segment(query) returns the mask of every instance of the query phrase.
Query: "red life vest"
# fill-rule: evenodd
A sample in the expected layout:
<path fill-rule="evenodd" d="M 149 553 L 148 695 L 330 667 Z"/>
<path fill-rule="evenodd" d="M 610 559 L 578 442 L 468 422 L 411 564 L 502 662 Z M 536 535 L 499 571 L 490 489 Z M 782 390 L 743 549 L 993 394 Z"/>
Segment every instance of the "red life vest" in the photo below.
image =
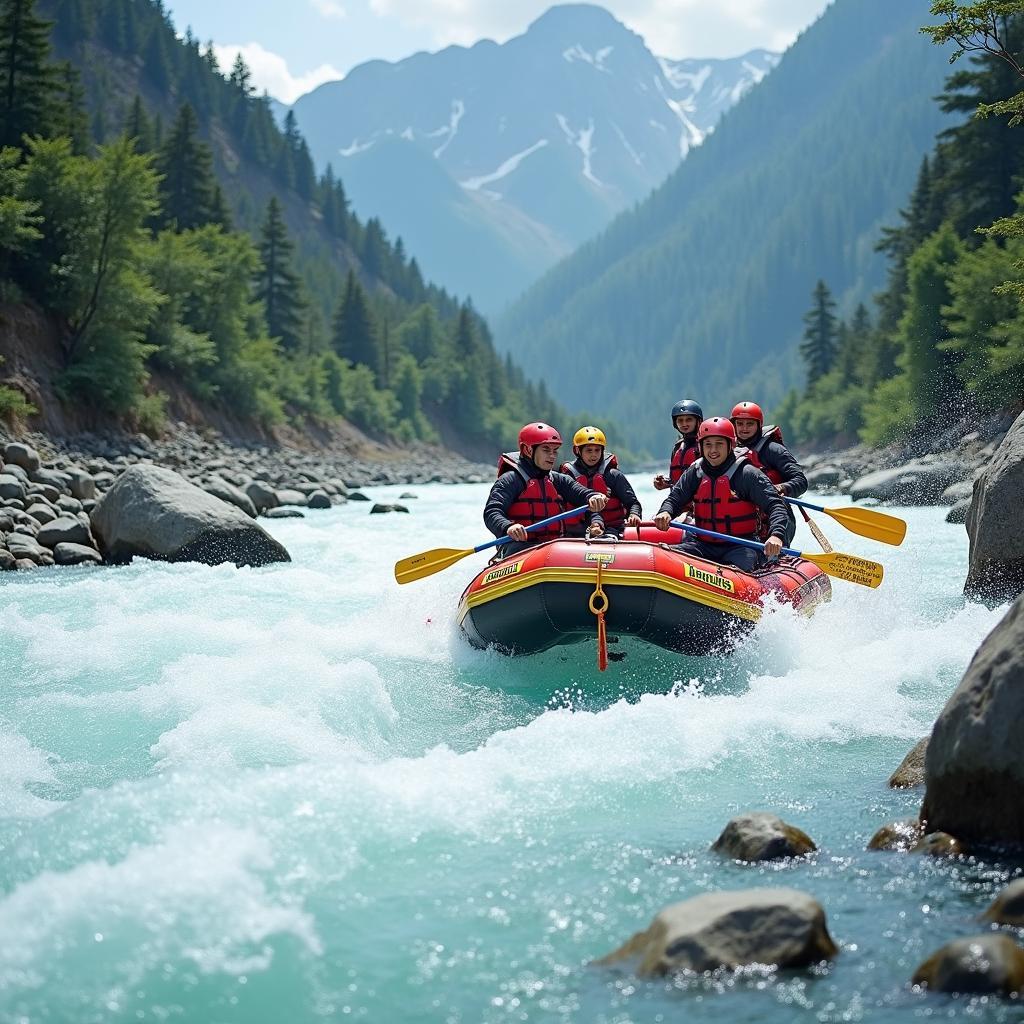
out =
<path fill-rule="evenodd" d="M 678 481 L 688 467 L 695 463 L 700 456 L 698 445 L 695 439 L 691 441 L 682 436 L 673 447 L 670 464 L 669 481 L 673 485 Z"/>
<path fill-rule="evenodd" d="M 726 472 L 716 477 L 711 477 L 705 474 L 702 463 L 697 465 L 696 471 L 699 483 L 692 502 L 695 525 L 700 528 L 743 538 L 755 537 L 758 526 L 758 507 L 752 502 L 739 498 L 732 489 L 732 480 L 735 474 L 746 461 L 746 456 L 739 456 Z M 725 543 L 714 538 L 700 537 L 700 540 L 715 543 Z"/>
<path fill-rule="evenodd" d="M 605 475 L 610 469 L 616 469 L 618 465 L 615 453 L 610 453 L 595 467 L 587 467 L 578 459 L 562 465 L 561 472 L 574 478 L 583 486 L 608 496 L 608 503 L 600 515 L 606 527 L 610 529 L 619 529 L 625 521 L 626 511 L 619 500 L 611 494 Z M 572 536 L 583 536 L 586 529 L 585 520 L 582 518 L 571 522 L 567 525 L 566 534 Z"/>
<path fill-rule="evenodd" d="M 506 511 L 508 518 L 521 525 L 528 526 L 567 510 L 565 504 L 548 475 L 539 478 L 531 475 L 521 466 L 517 452 L 501 454 L 498 463 L 498 477 L 509 471 L 515 471 L 527 483 L 522 492 Z M 561 536 L 563 523 L 555 523 L 530 533 L 531 538 L 545 540 Z"/>
<path fill-rule="evenodd" d="M 783 444 L 783 436 L 781 430 L 778 426 L 770 425 L 762 431 L 762 437 L 752 446 L 745 446 L 743 450 L 748 461 L 754 466 L 762 471 L 774 485 L 784 482 L 781 475 L 775 468 L 765 468 L 760 456 L 765 446 L 772 441 Z"/>

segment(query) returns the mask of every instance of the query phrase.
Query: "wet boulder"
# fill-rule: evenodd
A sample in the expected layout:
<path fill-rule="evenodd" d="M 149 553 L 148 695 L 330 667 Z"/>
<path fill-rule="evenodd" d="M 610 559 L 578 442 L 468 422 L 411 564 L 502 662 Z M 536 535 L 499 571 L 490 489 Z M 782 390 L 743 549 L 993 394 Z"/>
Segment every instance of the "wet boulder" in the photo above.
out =
<path fill-rule="evenodd" d="M 982 920 L 1001 925 L 1008 925 L 1020 928 L 1024 926 L 1024 879 L 1018 878 L 1005 887 L 996 897 L 992 903 L 982 915 Z"/>
<path fill-rule="evenodd" d="M 924 834 L 911 849 L 911 853 L 920 854 L 938 859 L 959 857 L 967 855 L 968 851 L 967 847 L 962 841 L 946 832 L 938 831 Z"/>
<path fill-rule="evenodd" d="M 286 506 L 306 506 L 307 502 L 307 497 L 302 491 L 285 488 L 277 491 L 276 495 L 279 505 Z"/>
<path fill-rule="evenodd" d="M 777 816 L 768 812 L 751 812 L 732 818 L 712 846 L 712 851 L 735 860 L 754 862 L 805 856 L 818 849 L 812 839 L 800 829 L 785 822 Z"/>
<path fill-rule="evenodd" d="M 781 968 L 802 968 L 833 958 L 839 951 L 828 932 L 824 910 L 811 896 L 791 888 L 762 888 L 704 894 L 663 908 L 645 932 L 639 932 L 618 949 L 601 960 L 602 965 L 629 963 L 640 977 L 658 976 L 685 971 L 700 973 L 759 964 Z"/>
<path fill-rule="evenodd" d="M 408 513 L 409 509 L 403 505 L 397 504 L 374 503 L 370 510 L 370 514 L 384 514 L 393 512 Z"/>
<path fill-rule="evenodd" d="M 962 461 L 935 461 L 922 459 L 899 467 L 874 471 L 858 478 L 850 489 L 850 495 L 855 501 L 868 498 L 911 505 L 929 505 L 942 504 L 942 494 L 950 485 L 963 479 L 969 471 Z"/>
<path fill-rule="evenodd" d="M 307 507 L 312 510 L 321 510 L 330 509 L 332 504 L 329 496 L 322 490 L 315 490 L 308 495 L 307 502 Z"/>
<path fill-rule="evenodd" d="M 78 467 L 73 467 L 67 471 L 70 478 L 69 490 L 72 497 L 79 500 L 87 500 L 96 498 L 96 483 L 91 474 Z"/>
<path fill-rule="evenodd" d="M 909 818 L 896 821 L 883 826 L 872 836 L 866 848 L 871 851 L 902 852 L 908 852 L 915 848 L 924 835 L 924 827 L 918 818 Z"/>
<path fill-rule="evenodd" d="M 203 485 L 203 489 L 208 493 L 240 509 L 252 518 L 256 518 L 257 512 L 255 505 L 243 490 L 224 479 L 219 477 L 212 477 Z"/>
<path fill-rule="evenodd" d="M 63 515 L 41 527 L 37 535 L 37 541 L 45 547 L 53 549 L 59 544 L 66 543 L 94 546 L 94 542 L 90 527 L 79 518 L 69 515 Z"/>
<path fill-rule="evenodd" d="M 304 518 L 304 513 L 296 508 L 291 508 L 277 507 L 268 510 L 263 513 L 263 518 L 274 519 L 299 518 Z"/>
<path fill-rule="evenodd" d="M 92 525 L 108 562 L 126 562 L 137 556 L 170 561 L 195 561 L 211 564 L 232 562 L 240 566 L 258 566 L 290 560 L 287 551 L 243 511 L 202 490 L 174 471 L 150 465 L 137 465 L 125 471 L 110 488 L 91 513 Z"/>
<path fill-rule="evenodd" d="M 1019 798 L 1024 779 L 1024 759 L 1020 754 L 1024 723 L 1024 595 L 1020 596 L 978 649 L 964 676 L 936 720 L 926 754 L 926 788 L 921 814 L 930 831 L 945 831 L 966 843 L 1006 843 L 1024 846 L 1024 805 Z"/>
<path fill-rule="evenodd" d="M 971 506 L 971 500 L 967 499 L 959 501 L 950 508 L 946 515 L 945 520 L 948 523 L 958 525 L 965 525 Z"/>
<path fill-rule="evenodd" d="M 97 550 L 89 546 L 73 543 L 63 542 L 57 544 L 54 550 L 54 559 L 57 565 L 101 564 L 102 557 Z"/>
<path fill-rule="evenodd" d="M 928 737 L 924 737 L 910 750 L 901 763 L 888 779 L 888 786 L 895 789 L 910 788 L 925 784 L 925 760 L 928 743 Z"/>
<path fill-rule="evenodd" d="M 972 502 L 966 521 L 970 542 L 969 570 L 963 591 L 969 596 L 996 601 L 1010 599 L 1024 591 L 1024 515 L 1020 512 L 1024 506 L 1024 412 L 1015 421 L 983 471 L 975 481 Z"/>
<path fill-rule="evenodd" d="M 260 480 L 252 480 L 244 488 L 246 494 L 259 514 L 269 509 L 276 508 L 279 504 L 277 493 L 266 483 Z"/>
<path fill-rule="evenodd" d="M 0 500 L 20 499 L 24 499 L 26 492 L 24 483 L 15 475 L 8 472 L 0 473 Z"/>
<path fill-rule="evenodd" d="M 994 932 L 954 941 L 940 948 L 918 967 L 911 982 L 938 992 L 953 994 L 991 994 L 1012 995 L 1024 991 L 1024 950 L 1006 934 Z"/>

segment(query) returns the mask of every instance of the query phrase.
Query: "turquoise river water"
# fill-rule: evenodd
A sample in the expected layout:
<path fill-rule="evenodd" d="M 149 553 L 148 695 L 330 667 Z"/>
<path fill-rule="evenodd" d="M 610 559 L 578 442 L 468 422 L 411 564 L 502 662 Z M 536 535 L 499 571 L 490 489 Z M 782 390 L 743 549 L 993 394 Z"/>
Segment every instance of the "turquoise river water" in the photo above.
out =
<path fill-rule="evenodd" d="M 687 659 L 623 643 L 627 657 L 598 678 L 591 644 L 518 661 L 467 649 L 451 624 L 458 596 L 485 556 L 401 589 L 392 582 L 395 558 L 434 546 L 468 547 L 485 539 L 480 513 L 485 486 L 421 487 L 410 516 L 371 517 L 360 503 L 269 526 L 292 554 L 293 563 L 259 570 L 139 562 L 119 569 L 48 570 L 0 578 L 0 1022 L 459 1022 L 900 1021 L 914 1019 L 1024 1020 L 1024 1007 L 996 1000 L 954 1000 L 911 990 L 913 968 L 939 944 L 979 930 L 975 917 L 1011 872 L 1005 866 L 864 852 L 878 825 L 916 812 L 921 794 L 889 791 L 886 778 L 933 720 L 1000 611 L 963 603 L 966 531 L 944 523 L 942 509 L 906 509 L 911 532 L 903 549 L 883 548 L 820 518 L 835 547 L 883 561 L 888 576 L 878 592 L 835 581 L 833 602 L 808 621 L 784 609 L 764 617 L 748 646 L 730 659 Z M 792 885 L 820 899 L 841 953 L 819 972 L 647 982 L 591 965 L 672 902 L 712 889 Z M 707 850 L 731 815 L 770 808 L 813 835 L 821 849 L 810 862 L 756 868 L 723 861 Z"/>

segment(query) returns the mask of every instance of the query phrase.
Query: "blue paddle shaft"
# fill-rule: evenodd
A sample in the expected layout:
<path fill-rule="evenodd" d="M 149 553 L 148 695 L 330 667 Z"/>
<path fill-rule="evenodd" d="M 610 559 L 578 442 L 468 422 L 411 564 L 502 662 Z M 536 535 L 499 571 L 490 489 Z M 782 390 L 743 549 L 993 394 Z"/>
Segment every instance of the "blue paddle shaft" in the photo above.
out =
<path fill-rule="evenodd" d="M 671 525 L 693 534 L 721 540 L 729 543 L 733 543 L 763 552 L 764 548 L 763 543 L 748 540 L 699 528 L 689 524 L 673 521 Z M 782 548 L 781 553 L 798 557 L 802 557 L 802 553 L 790 548 Z"/>
<path fill-rule="evenodd" d="M 588 506 L 582 506 L 542 520 L 530 525 L 525 528 L 527 532 L 531 532 L 547 525 L 577 517 L 588 511 Z M 475 553 L 505 543 L 511 542 L 511 538 L 506 535 L 484 543 L 474 548 Z"/>
<path fill-rule="evenodd" d="M 821 512 L 825 512 L 826 508 L 811 503 L 787 496 L 783 496 L 785 501 L 791 504 L 805 508 Z"/>

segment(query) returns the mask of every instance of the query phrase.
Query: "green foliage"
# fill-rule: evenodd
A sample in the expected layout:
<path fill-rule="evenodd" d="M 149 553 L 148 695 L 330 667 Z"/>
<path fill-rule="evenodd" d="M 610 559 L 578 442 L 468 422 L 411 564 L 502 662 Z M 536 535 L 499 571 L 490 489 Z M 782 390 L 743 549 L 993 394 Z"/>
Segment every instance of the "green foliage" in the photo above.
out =
<path fill-rule="evenodd" d="M 266 319 L 270 336 L 279 340 L 285 349 L 295 351 L 300 347 L 302 330 L 302 312 L 306 304 L 298 277 L 292 266 L 294 245 L 288 236 L 280 205 L 276 197 L 272 197 L 268 204 L 261 232 L 260 247 L 261 262 L 256 275 L 256 296 L 264 305 Z"/>
<path fill-rule="evenodd" d="M 37 410 L 25 397 L 19 390 L 0 383 L 0 419 L 8 422 L 24 420 L 35 414 Z"/>
<path fill-rule="evenodd" d="M 14 254 L 22 252 L 41 237 L 38 227 L 42 219 L 38 214 L 39 206 L 37 202 L 21 198 L 24 171 L 20 166 L 20 152 L 12 148 L 0 149 L 0 278 L 9 271 L 9 261 Z"/>
<path fill-rule="evenodd" d="M 198 124 L 194 110 L 187 102 L 180 109 L 175 122 L 159 150 L 156 165 L 161 176 L 159 226 L 171 226 L 182 231 L 198 227 L 211 222 L 224 224 L 223 201 L 218 202 L 210 149 L 198 136 Z M 145 134 L 145 123 L 132 129 Z"/>
<path fill-rule="evenodd" d="M 23 136 L 31 134 L 47 134 L 54 117 L 54 97 L 59 88 L 57 68 L 49 62 L 50 51 L 49 32 L 52 25 L 35 14 L 35 0 L 0 0 L 0 140 L 0 147 L 20 146 Z"/>
<path fill-rule="evenodd" d="M 824 281 L 819 280 L 814 291 L 812 308 L 804 317 L 805 329 L 800 351 L 807 367 L 807 377 L 809 384 L 813 384 L 830 371 L 835 358 L 837 342 L 837 332 L 835 310 L 835 303 L 827 286 Z"/>

